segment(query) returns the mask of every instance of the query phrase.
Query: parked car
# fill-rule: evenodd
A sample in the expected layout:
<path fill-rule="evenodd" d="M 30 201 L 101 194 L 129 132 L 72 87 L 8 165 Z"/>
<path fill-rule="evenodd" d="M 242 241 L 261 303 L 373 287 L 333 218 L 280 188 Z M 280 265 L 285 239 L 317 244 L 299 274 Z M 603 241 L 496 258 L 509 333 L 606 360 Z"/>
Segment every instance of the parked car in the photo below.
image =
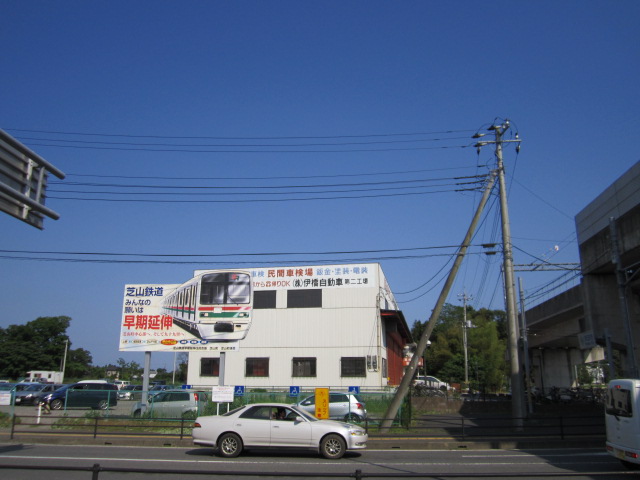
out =
<path fill-rule="evenodd" d="M 329 397 L 329 415 L 331 419 L 343 420 L 347 422 L 356 422 L 363 421 L 367 416 L 365 404 L 359 395 L 348 393 L 330 392 Z M 315 414 L 315 396 L 313 395 L 302 400 L 296 404 L 300 408 L 313 415 Z"/>
<path fill-rule="evenodd" d="M 102 381 L 83 381 L 73 384 L 67 385 L 41 398 L 49 404 L 51 409 L 58 410 L 63 408 L 86 407 L 100 409 L 105 409 L 117 405 L 117 396 L 118 390 L 116 385 Z"/>
<path fill-rule="evenodd" d="M 419 385 L 423 385 L 429 388 L 441 389 L 448 390 L 451 388 L 449 384 L 440 380 L 435 377 L 431 376 L 417 376 L 415 380 L 414 385 L 418 386 Z"/>
<path fill-rule="evenodd" d="M 143 389 L 142 385 L 127 385 L 118 391 L 118 399 L 131 400 L 142 398 L 141 397 Z"/>
<path fill-rule="evenodd" d="M 330 420 L 320 420 L 294 405 L 270 403 L 246 405 L 219 416 L 201 416 L 196 419 L 192 432 L 193 444 L 213 447 L 221 457 L 236 457 L 246 448 L 258 447 L 265 448 L 274 447 L 280 449 L 284 447 L 305 448 L 316 451 L 328 459 L 340 459 L 347 450 L 365 449 L 368 438 L 367 432 L 359 426 Z"/>
<path fill-rule="evenodd" d="M 35 385 L 35 386 L 40 385 L 42 384 L 35 382 L 18 382 L 20 383 L 16 383 L 13 387 L 14 392 L 19 392 L 25 390 L 30 387 Z"/>
<path fill-rule="evenodd" d="M 138 402 L 133 405 L 131 412 L 133 417 L 147 416 L 161 418 L 180 418 L 189 417 L 194 418 L 203 412 L 209 397 L 206 392 L 186 389 L 169 390 L 161 391 L 152 396 L 149 396 L 146 410 L 143 413 L 142 402 Z"/>
<path fill-rule="evenodd" d="M 14 404 L 17 405 L 37 405 L 40 399 L 50 393 L 54 392 L 64 386 L 60 384 L 33 384 L 25 389 L 15 393 Z"/>
<path fill-rule="evenodd" d="M 122 380 L 116 380 L 113 382 L 120 390 L 122 389 L 129 385 L 130 385 L 130 381 Z"/>
<path fill-rule="evenodd" d="M 155 393 L 168 390 L 173 390 L 178 389 L 180 388 L 173 385 L 158 384 L 153 386 L 149 389 L 149 394 L 155 394 Z"/>

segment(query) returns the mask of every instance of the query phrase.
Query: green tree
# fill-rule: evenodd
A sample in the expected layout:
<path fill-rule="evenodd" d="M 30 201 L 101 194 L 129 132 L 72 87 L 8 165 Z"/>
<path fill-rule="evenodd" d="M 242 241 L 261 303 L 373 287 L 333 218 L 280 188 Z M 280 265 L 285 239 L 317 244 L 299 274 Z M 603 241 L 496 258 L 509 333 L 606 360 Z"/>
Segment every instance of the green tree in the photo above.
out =
<path fill-rule="evenodd" d="M 65 378 L 74 378 L 78 379 L 90 377 L 92 370 L 92 357 L 89 351 L 81 348 L 76 349 L 70 349 L 67 355 L 67 359 L 65 367 Z"/>
<path fill-rule="evenodd" d="M 23 325 L 10 325 L 6 329 L 0 328 L 0 367 L 0 376 L 16 379 L 26 376 L 27 372 L 33 370 L 40 370 L 59 371 L 62 363 L 68 338 L 66 331 L 70 323 L 71 319 L 65 316 L 57 317 L 40 317 Z"/>
<path fill-rule="evenodd" d="M 122 380 L 127 380 L 131 381 L 134 377 L 138 378 L 142 376 L 143 370 L 140 364 L 134 361 L 126 362 L 123 358 L 119 358 L 116 363 L 120 369 L 120 373 L 119 378 Z"/>
<path fill-rule="evenodd" d="M 485 390 L 499 390 L 503 385 L 505 380 L 506 316 L 502 310 L 477 309 L 467 306 L 467 319 L 472 325 L 467 331 L 467 350 L 469 379 L 473 381 L 475 387 Z M 451 383 L 463 383 L 465 376 L 463 331 L 464 307 L 445 304 L 430 337 L 431 344 L 424 353 L 426 373 Z M 415 321 L 412 327 L 412 334 L 417 342 L 425 327 L 425 323 Z"/>

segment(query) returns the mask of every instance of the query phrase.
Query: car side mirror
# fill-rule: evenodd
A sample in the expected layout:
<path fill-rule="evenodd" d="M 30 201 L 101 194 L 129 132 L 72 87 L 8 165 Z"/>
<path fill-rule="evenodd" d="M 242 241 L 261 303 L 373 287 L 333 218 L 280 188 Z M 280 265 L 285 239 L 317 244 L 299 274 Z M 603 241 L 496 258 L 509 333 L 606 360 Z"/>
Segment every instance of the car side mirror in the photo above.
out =
<path fill-rule="evenodd" d="M 303 422 L 303 418 L 302 417 L 298 415 L 298 416 L 295 417 L 295 422 Z"/>

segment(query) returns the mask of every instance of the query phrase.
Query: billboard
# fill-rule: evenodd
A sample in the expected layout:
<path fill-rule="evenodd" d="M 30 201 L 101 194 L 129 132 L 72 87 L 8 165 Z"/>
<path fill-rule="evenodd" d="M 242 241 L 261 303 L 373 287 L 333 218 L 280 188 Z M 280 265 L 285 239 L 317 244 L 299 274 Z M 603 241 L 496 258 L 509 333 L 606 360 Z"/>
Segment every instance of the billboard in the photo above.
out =
<path fill-rule="evenodd" d="M 249 272 L 237 270 L 211 270 L 202 272 L 183 284 L 141 284 L 125 285 L 120 332 L 119 351 L 218 351 L 237 350 L 239 341 L 245 338 L 251 326 L 253 297 Z"/>

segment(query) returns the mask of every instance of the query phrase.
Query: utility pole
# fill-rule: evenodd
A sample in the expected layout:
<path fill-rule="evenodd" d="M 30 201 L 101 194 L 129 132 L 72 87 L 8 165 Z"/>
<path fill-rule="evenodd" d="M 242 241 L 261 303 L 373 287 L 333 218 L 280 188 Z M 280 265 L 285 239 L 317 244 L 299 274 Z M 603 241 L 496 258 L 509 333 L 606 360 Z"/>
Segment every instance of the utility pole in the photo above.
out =
<path fill-rule="evenodd" d="M 516 426 L 521 426 L 525 414 L 521 372 L 518 351 L 518 332 L 515 289 L 513 259 L 505 177 L 502 147 L 504 143 L 518 143 L 515 150 L 519 152 L 520 142 L 517 132 L 515 140 L 504 140 L 503 136 L 510 127 L 510 120 L 505 120 L 502 124 L 489 126 L 488 130 L 494 134 L 496 140 L 490 141 L 480 141 L 475 145 L 479 151 L 481 147 L 490 144 L 494 144 L 498 175 L 501 212 L 503 244 L 503 263 L 505 287 L 507 323 L 508 329 L 508 349 L 510 364 L 510 378 L 512 398 L 512 415 Z M 485 134 L 476 134 L 473 138 L 480 138 Z"/>
<path fill-rule="evenodd" d="M 472 297 L 466 295 L 466 291 L 461 294 L 457 295 L 462 298 L 463 306 L 463 323 L 462 327 L 463 335 L 464 362 L 464 378 L 465 386 L 468 390 L 469 385 L 468 370 L 468 351 L 467 330 L 468 326 L 467 315 L 467 301 L 472 299 Z"/>
<path fill-rule="evenodd" d="M 528 339 L 525 309 L 525 299 L 522 278 L 518 278 L 519 283 L 520 303 L 520 321 L 521 325 L 520 325 L 522 340 L 523 351 L 525 366 L 526 389 L 528 408 L 528 413 L 533 414 L 532 390 L 533 384 L 531 376 L 530 360 L 528 348 Z"/>
<path fill-rule="evenodd" d="M 473 237 L 477 225 L 494 185 L 497 172 L 492 171 L 482 197 L 467 232 L 463 241 L 456 255 L 456 258 L 438 299 L 418 343 L 416 350 L 407 367 L 404 375 L 392 401 L 391 402 L 380 425 L 380 431 L 384 433 L 388 432 L 399 410 L 401 404 L 409 390 L 410 383 L 413 379 L 418 363 L 419 358 L 422 356 L 429 343 L 429 338 L 452 286 L 460 266 Z"/>

